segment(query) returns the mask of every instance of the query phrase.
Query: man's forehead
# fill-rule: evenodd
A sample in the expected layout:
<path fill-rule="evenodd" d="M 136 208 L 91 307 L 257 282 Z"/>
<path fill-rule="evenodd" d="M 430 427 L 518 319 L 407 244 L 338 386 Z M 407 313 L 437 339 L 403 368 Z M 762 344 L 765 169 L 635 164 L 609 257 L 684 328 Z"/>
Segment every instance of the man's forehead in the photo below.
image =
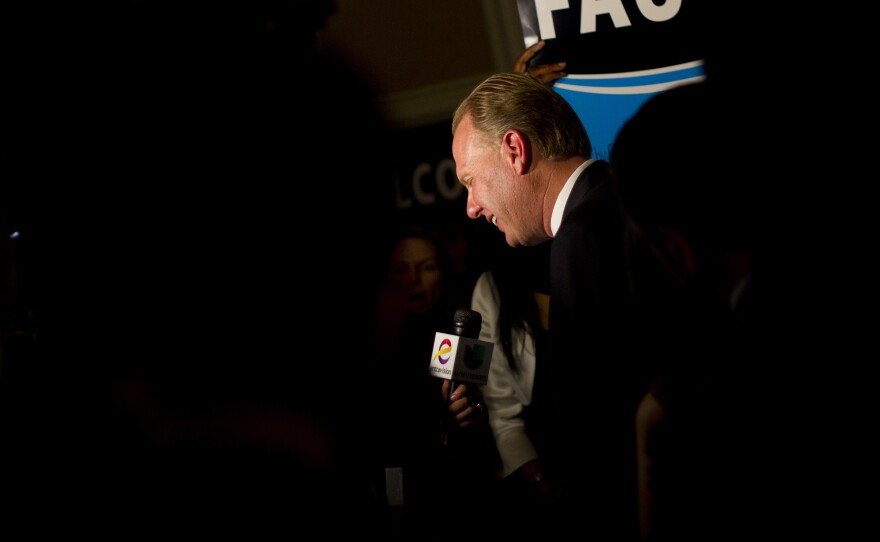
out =
<path fill-rule="evenodd" d="M 461 174 L 461 168 L 465 166 L 465 161 L 469 148 L 472 143 L 473 130 L 468 117 L 465 117 L 461 123 L 457 126 L 453 136 L 452 150 L 457 172 Z"/>
<path fill-rule="evenodd" d="M 470 115 L 465 115 L 456 127 L 453 136 L 453 141 L 459 141 L 460 143 L 469 138 L 473 131 L 473 124 Z"/>

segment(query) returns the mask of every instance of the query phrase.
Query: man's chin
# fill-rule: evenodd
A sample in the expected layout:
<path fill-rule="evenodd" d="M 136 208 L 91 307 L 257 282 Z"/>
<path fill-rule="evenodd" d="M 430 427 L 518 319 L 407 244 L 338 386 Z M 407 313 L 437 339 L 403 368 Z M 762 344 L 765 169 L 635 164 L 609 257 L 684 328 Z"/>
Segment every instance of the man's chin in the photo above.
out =
<path fill-rule="evenodd" d="M 505 238 L 509 246 L 516 248 L 519 247 L 532 247 L 540 245 L 549 240 L 551 238 L 532 238 L 524 240 L 520 239 L 514 239 L 506 235 L 505 234 Z"/>

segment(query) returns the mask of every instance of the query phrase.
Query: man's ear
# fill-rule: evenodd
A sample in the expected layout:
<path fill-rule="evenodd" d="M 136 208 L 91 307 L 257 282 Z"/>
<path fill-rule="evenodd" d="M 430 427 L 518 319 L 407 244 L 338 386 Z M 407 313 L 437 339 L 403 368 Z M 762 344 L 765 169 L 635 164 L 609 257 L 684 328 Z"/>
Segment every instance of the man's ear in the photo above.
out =
<path fill-rule="evenodd" d="M 676 269 L 689 274 L 697 273 L 697 261 L 692 244 L 676 230 L 672 228 L 664 226 L 659 226 L 658 230 L 662 239 L 660 244 L 667 260 L 670 264 L 674 265 Z"/>
<path fill-rule="evenodd" d="M 521 132 L 511 129 L 506 132 L 503 136 L 502 143 L 502 152 L 506 161 L 514 170 L 516 174 L 521 175 L 527 173 L 530 167 L 531 159 L 531 148 L 527 139 Z"/>

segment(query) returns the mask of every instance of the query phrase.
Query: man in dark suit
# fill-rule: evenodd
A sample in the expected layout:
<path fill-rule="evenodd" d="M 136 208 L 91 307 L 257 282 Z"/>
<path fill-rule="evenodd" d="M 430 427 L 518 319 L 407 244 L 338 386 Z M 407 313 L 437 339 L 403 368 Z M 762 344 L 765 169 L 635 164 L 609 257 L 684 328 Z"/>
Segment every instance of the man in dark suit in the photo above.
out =
<path fill-rule="evenodd" d="M 550 366 L 537 368 L 535 397 L 546 397 L 545 418 L 554 446 L 541 456 L 543 471 L 535 481 L 551 484 L 558 499 L 561 521 L 571 521 L 604 539 L 633 540 L 638 536 L 637 517 L 634 416 L 645 386 L 639 372 L 624 349 L 622 339 L 629 310 L 628 283 L 623 249 L 622 222 L 611 188 L 609 164 L 591 158 L 592 146 L 583 124 L 571 106 L 552 89 L 529 75 L 502 72 L 486 79 L 458 106 L 453 119 L 453 151 L 458 179 L 468 189 L 467 214 L 472 219 L 483 217 L 501 230 L 510 246 L 533 246 L 551 239 Z"/>

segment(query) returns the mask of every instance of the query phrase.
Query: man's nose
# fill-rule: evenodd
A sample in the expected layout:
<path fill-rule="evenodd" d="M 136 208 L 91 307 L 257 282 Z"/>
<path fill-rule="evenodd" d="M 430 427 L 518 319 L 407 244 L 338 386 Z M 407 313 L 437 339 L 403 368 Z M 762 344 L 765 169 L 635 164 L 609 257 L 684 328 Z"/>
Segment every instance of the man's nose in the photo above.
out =
<path fill-rule="evenodd" d="M 473 199 L 471 194 L 469 190 L 466 205 L 466 211 L 468 218 L 475 219 L 479 218 L 482 211 L 482 207 L 477 204 Z"/>

